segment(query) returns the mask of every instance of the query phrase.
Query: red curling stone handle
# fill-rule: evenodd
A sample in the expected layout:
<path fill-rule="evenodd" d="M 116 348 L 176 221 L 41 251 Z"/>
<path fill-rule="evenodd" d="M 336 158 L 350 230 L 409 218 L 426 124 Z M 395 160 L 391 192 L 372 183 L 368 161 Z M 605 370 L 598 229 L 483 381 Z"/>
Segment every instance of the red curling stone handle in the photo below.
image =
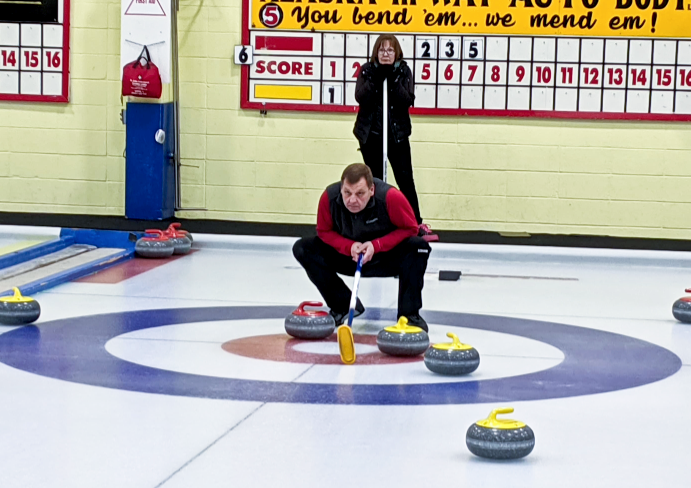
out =
<path fill-rule="evenodd" d="M 144 231 L 147 234 L 151 234 L 154 236 L 152 237 L 146 237 L 145 235 L 144 239 L 149 240 L 166 241 L 168 240 L 168 236 L 161 230 L 157 229 L 148 229 Z"/>
<path fill-rule="evenodd" d="M 327 312 L 320 310 L 305 310 L 304 308 L 308 306 L 311 307 L 322 307 L 324 303 L 313 301 L 306 301 L 301 303 L 298 307 L 293 313 L 293 315 L 304 316 L 323 316 L 327 315 Z"/>

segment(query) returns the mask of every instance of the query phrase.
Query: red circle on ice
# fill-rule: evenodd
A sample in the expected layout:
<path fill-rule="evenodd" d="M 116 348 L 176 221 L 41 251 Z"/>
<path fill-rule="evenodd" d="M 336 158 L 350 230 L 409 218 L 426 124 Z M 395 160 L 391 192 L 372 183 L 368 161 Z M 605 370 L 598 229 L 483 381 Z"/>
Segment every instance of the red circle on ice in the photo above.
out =
<path fill-rule="evenodd" d="M 340 354 L 323 354 L 301 351 L 295 348 L 302 344 L 337 343 L 336 333 L 323 340 L 302 340 L 291 337 L 285 334 L 273 334 L 247 337 L 231 340 L 224 343 L 221 347 L 227 352 L 250 358 L 283 362 L 329 365 L 342 365 Z M 384 354 L 379 351 L 364 353 L 359 353 L 356 346 L 357 361 L 354 365 L 378 365 L 408 363 L 422 361 L 422 355 L 411 357 L 395 357 Z M 370 335 L 354 334 L 355 344 L 376 346 L 376 335 Z"/>

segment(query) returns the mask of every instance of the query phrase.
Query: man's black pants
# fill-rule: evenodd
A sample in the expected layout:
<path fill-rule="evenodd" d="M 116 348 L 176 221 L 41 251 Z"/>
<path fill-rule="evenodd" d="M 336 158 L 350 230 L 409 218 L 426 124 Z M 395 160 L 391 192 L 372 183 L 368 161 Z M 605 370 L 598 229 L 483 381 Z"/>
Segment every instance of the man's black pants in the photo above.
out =
<path fill-rule="evenodd" d="M 426 241 L 418 237 L 410 237 L 388 252 L 375 253 L 371 261 L 362 266 L 362 277 L 399 277 L 398 316 L 418 315 L 422 305 L 421 296 L 427 264 L 431 249 Z M 316 286 L 330 309 L 337 313 L 347 313 L 352 292 L 337 274 L 353 276 L 356 270 L 356 264 L 351 257 L 343 255 L 317 237 L 299 239 L 293 246 L 293 253 L 295 257 L 305 269 L 309 278 Z"/>

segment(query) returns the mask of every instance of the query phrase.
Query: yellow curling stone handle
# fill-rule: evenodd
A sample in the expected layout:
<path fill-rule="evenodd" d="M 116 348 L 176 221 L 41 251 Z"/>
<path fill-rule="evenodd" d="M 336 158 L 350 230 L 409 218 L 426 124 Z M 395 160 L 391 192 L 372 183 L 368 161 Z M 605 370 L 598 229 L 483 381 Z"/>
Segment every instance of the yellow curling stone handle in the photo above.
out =
<path fill-rule="evenodd" d="M 516 420 L 506 419 L 496 419 L 497 415 L 513 413 L 514 409 L 511 407 L 506 408 L 501 408 L 493 410 L 490 414 L 489 417 L 483 420 L 476 422 L 476 424 L 482 427 L 493 429 L 500 429 L 504 430 L 519 429 L 525 427 L 525 423 Z"/>
<path fill-rule="evenodd" d="M 456 350 L 469 350 L 474 348 L 467 344 L 461 343 L 457 335 L 451 332 L 447 332 L 447 337 L 451 338 L 453 342 L 449 343 L 444 343 L 434 344 L 432 347 L 439 350 L 455 351 Z"/>
<path fill-rule="evenodd" d="M 17 287 L 13 287 L 14 296 L 0 298 L 0 302 L 9 303 L 25 303 L 35 301 L 31 298 L 22 296 L 21 292 Z"/>
<path fill-rule="evenodd" d="M 408 320 L 405 316 L 401 316 L 398 321 L 396 325 L 387 327 L 384 329 L 388 332 L 403 334 L 407 333 L 411 334 L 415 333 L 419 333 L 423 331 L 423 329 L 419 327 L 413 326 L 408 325 Z"/>

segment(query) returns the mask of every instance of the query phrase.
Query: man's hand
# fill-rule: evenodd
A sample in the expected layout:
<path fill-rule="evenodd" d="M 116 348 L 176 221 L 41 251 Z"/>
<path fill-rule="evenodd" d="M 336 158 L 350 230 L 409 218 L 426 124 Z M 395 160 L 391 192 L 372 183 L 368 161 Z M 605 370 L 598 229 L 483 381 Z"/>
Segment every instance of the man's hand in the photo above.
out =
<path fill-rule="evenodd" d="M 353 261 L 357 262 L 360 253 L 364 254 L 362 263 L 363 265 L 372 259 L 374 252 L 374 247 L 372 243 L 368 241 L 364 243 L 355 242 L 351 247 L 351 256 Z"/>
<path fill-rule="evenodd" d="M 351 250 L 350 250 L 353 261 L 357 262 L 359 254 L 361 253 L 361 250 L 360 250 L 363 245 L 362 243 L 358 242 L 354 242 L 351 247 Z"/>
<path fill-rule="evenodd" d="M 362 262 L 363 265 L 370 261 L 372 259 L 374 252 L 374 248 L 373 243 L 368 241 L 362 244 L 360 249 L 360 253 L 364 253 L 363 259 Z"/>

